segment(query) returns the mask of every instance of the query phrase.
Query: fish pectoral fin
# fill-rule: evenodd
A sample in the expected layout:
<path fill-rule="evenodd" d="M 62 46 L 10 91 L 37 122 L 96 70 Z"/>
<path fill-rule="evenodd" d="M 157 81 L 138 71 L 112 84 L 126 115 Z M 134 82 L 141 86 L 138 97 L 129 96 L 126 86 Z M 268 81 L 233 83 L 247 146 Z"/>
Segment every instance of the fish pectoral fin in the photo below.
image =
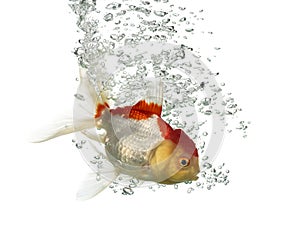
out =
<path fill-rule="evenodd" d="M 94 141 L 100 142 L 99 141 L 104 144 L 106 136 L 104 135 L 106 134 L 102 135 L 98 135 L 95 128 L 89 128 L 91 129 L 82 130 L 81 133 L 85 135 L 88 138 Z M 98 148 L 94 148 L 95 150 Z"/>
<path fill-rule="evenodd" d="M 89 173 L 84 180 L 81 185 L 76 195 L 77 200 L 81 200 L 82 201 L 87 200 L 95 196 L 102 191 L 107 187 L 117 178 L 119 174 L 114 170 L 110 171 L 105 171 L 97 173 Z"/>

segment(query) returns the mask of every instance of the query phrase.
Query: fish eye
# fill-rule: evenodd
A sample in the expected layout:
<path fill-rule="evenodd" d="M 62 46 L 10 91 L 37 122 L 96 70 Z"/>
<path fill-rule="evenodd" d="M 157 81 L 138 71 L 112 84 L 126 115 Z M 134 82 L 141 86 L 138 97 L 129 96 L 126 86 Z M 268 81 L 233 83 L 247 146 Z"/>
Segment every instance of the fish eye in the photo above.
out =
<path fill-rule="evenodd" d="M 180 158 L 179 162 L 181 166 L 185 167 L 189 165 L 190 162 L 188 158 Z"/>

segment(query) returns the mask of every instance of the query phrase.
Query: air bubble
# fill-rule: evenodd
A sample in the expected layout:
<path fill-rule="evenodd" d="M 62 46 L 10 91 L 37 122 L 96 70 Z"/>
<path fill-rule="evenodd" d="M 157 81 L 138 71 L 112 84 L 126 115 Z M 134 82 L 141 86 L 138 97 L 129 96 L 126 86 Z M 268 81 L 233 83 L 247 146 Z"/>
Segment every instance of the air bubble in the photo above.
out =
<path fill-rule="evenodd" d="M 145 35 L 144 34 L 143 39 L 148 40 L 149 40 L 153 37 L 149 35 Z"/>
<path fill-rule="evenodd" d="M 148 1 L 142 1 L 142 4 L 146 5 L 150 5 L 150 2 Z"/>
<path fill-rule="evenodd" d="M 154 13 L 156 16 L 163 17 L 168 14 L 166 13 L 168 12 L 160 11 L 154 11 Z"/>
<path fill-rule="evenodd" d="M 122 40 L 125 36 L 125 34 L 118 35 L 116 34 L 112 34 L 110 37 L 111 39 L 117 41 L 118 42 Z"/>
<path fill-rule="evenodd" d="M 202 104 L 205 106 L 208 106 L 211 102 L 211 98 L 205 98 L 202 100 Z"/>
<path fill-rule="evenodd" d="M 186 21 L 186 17 L 183 17 L 178 21 L 182 22 Z"/>
<path fill-rule="evenodd" d="M 103 18 L 104 20 L 108 22 L 113 20 L 113 14 L 111 13 L 106 14 Z"/>
<path fill-rule="evenodd" d="M 192 28 L 188 28 L 184 30 L 187 32 L 191 32 L 195 30 Z"/>
<path fill-rule="evenodd" d="M 190 192 L 194 191 L 194 188 L 190 187 L 189 189 L 188 187 L 187 193 L 192 193 Z"/>
<path fill-rule="evenodd" d="M 208 160 L 210 158 L 207 156 L 203 156 L 202 159 L 204 161 Z"/>
<path fill-rule="evenodd" d="M 81 142 L 77 143 L 75 145 L 77 149 L 82 149 L 82 147 L 83 147 Z"/>
<path fill-rule="evenodd" d="M 100 181 L 101 179 L 101 178 L 100 174 L 97 174 L 96 177 L 96 181 Z"/>
<path fill-rule="evenodd" d="M 170 20 L 169 18 L 168 18 L 165 19 L 164 20 L 163 18 L 162 23 L 166 24 L 171 21 Z"/>
<path fill-rule="evenodd" d="M 136 6 L 134 5 L 129 5 L 129 9 L 134 10 L 136 9 Z"/>
<path fill-rule="evenodd" d="M 116 14 L 118 15 L 116 16 L 121 16 L 126 14 L 126 10 L 122 10 Z"/>
<path fill-rule="evenodd" d="M 121 7 L 121 4 L 116 2 L 115 2 L 108 4 L 106 7 L 106 9 L 110 9 L 115 10 Z"/>
<path fill-rule="evenodd" d="M 122 194 L 125 195 L 133 195 L 134 194 L 134 190 L 133 192 L 132 188 L 128 187 L 124 187 L 122 191 L 123 191 Z"/>
<path fill-rule="evenodd" d="M 211 115 L 212 113 L 212 111 L 211 110 L 208 110 L 204 111 L 204 114 L 207 115 Z"/>
<path fill-rule="evenodd" d="M 203 168 L 204 167 L 207 169 L 209 169 L 213 166 L 209 163 L 207 162 L 203 164 Z"/>

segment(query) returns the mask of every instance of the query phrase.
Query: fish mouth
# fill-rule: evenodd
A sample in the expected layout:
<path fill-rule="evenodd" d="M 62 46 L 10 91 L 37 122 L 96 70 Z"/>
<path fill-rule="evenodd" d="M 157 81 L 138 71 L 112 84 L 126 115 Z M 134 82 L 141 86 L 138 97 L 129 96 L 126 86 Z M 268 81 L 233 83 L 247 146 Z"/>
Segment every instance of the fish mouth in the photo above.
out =
<path fill-rule="evenodd" d="M 198 173 L 199 175 L 200 170 L 196 170 L 196 173 L 195 171 L 190 180 L 195 181 L 199 179 Z"/>
<path fill-rule="evenodd" d="M 189 180 L 195 181 L 199 179 L 200 178 L 196 175 L 195 175 Z"/>

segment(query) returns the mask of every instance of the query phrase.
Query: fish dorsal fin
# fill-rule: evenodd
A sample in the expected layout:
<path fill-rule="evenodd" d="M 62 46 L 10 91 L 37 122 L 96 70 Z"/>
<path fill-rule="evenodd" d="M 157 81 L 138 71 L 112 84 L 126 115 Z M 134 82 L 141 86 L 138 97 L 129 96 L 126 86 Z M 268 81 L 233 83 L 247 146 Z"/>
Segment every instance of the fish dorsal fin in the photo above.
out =
<path fill-rule="evenodd" d="M 163 99 L 163 84 L 161 80 L 156 78 L 152 78 L 147 80 L 146 87 L 147 90 L 145 98 L 134 104 L 136 105 L 123 107 L 112 110 L 111 111 L 112 114 L 119 114 L 129 118 L 138 119 L 136 120 L 146 119 L 152 116 L 153 115 L 161 116 Z"/>
<path fill-rule="evenodd" d="M 142 100 L 133 106 L 120 107 L 115 109 L 111 109 L 110 113 L 111 112 L 114 115 L 122 115 L 122 117 L 134 119 L 139 120 L 147 119 L 153 115 L 161 116 L 162 106 L 157 104 L 156 104 L 152 102 L 150 103 L 148 103 L 144 100 Z"/>
<path fill-rule="evenodd" d="M 163 84 L 161 80 L 162 79 L 155 78 L 151 78 L 146 81 L 146 90 L 147 90 L 145 99 L 140 101 L 132 107 L 132 108 L 129 115 L 130 118 L 139 119 L 144 119 L 148 118 L 152 115 L 156 115 L 160 117 L 161 115 L 162 110 L 163 94 Z"/>
<path fill-rule="evenodd" d="M 153 103 L 159 106 L 162 106 L 163 102 L 163 84 L 160 78 L 150 78 L 152 79 L 147 79 L 146 88 L 147 92 L 146 93 L 145 101 L 148 103 Z"/>
<path fill-rule="evenodd" d="M 144 100 L 142 100 L 140 101 L 132 107 L 131 112 L 130 110 L 129 118 L 140 119 L 145 118 L 149 118 L 151 115 L 156 114 L 154 115 L 161 116 L 162 106 L 152 102 L 148 103 Z"/>

